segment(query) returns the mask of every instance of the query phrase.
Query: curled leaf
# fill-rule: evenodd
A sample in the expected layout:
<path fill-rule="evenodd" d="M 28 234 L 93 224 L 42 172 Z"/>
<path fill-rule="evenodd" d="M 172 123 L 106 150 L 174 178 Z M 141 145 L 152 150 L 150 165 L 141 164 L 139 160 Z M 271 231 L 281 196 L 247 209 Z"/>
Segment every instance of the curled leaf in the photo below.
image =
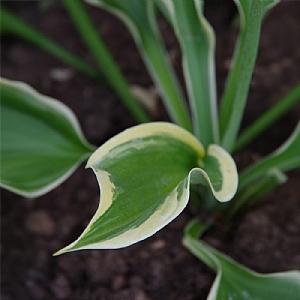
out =
<path fill-rule="evenodd" d="M 119 248 L 131 245 L 152 235 L 165 226 L 180 214 L 187 204 L 189 197 L 189 190 L 190 182 L 208 184 L 211 188 L 216 198 L 220 201 L 227 201 L 234 196 L 237 185 L 237 174 L 235 165 L 231 157 L 222 149 L 214 144 L 210 146 L 206 155 L 203 147 L 195 137 L 187 131 L 173 124 L 160 122 L 139 125 L 120 133 L 100 147 L 89 159 L 87 166 L 92 168 L 95 173 L 100 186 L 101 195 L 99 208 L 83 233 L 75 242 L 55 254 L 82 249 L 96 249 Z"/>

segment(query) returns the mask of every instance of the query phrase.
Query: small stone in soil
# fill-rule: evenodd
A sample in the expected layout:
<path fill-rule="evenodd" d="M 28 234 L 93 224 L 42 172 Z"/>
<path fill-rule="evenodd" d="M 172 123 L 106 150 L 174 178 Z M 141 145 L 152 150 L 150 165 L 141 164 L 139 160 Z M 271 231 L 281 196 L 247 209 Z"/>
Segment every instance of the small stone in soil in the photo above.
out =
<path fill-rule="evenodd" d="M 35 234 L 48 236 L 52 235 L 55 231 L 55 224 L 51 216 L 46 212 L 42 210 L 41 210 L 30 213 L 25 220 L 25 225 L 26 229 Z"/>
<path fill-rule="evenodd" d="M 71 291 L 69 282 L 66 277 L 62 274 L 58 274 L 54 280 L 51 284 L 51 290 L 56 299 L 65 299 L 67 298 Z"/>
<path fill-rule="evenodd" d="M 123 288 L 125 284 L 125 279 L 123 275 L 118 275 L 114 277 L 112 281 L 112 289 L 115 291 L 119 290 Z"/>
<path fill-rule="evenodd" d="M 158 250 L 164 248 L 166 244 L 165 240 L 160 239 L 155 241 L 154 241 L 151 246 L 152 249 L 154 250 Z"/>

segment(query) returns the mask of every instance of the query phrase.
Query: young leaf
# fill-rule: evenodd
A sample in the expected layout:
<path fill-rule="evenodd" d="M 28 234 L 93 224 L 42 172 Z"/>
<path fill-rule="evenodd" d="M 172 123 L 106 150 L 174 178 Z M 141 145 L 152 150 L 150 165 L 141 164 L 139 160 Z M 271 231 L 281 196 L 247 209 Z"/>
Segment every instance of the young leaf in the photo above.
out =
<path fill-rule="evenodd" d="M 164 0 L 156 0 L 156 3 L 160 3 L 160 7 L 164 7 L 164 10 L 168 10 L 169 14 L 172 18 L 172 22 L 182 50 L 183 58 L 183 68 L 185 75 L 187 89 L 192 109 L 195 135 L 199 138 L 205 147 L 212 143 L 219 143 L 219 133 L 217 111 L 216 96 L 214 55 L 215 43 L 215 36 L 212 28 L 203 15 L 203 7 L 204 1 L 195 0 L 176 0 L 172 1 Z"/>
<path fill-rule="evenodd" d="M 220 124 L 221 144 L 227 151 L 231 152 L 234 147 L 236 138 L 240 125 L 246 103 L 249 88 L 257 54 L 262 22 L 265 15 L 270 8 L 278 3 L 280 0 L 267 0 L 263 1 L 259 0 L 234 0 L 237 6 L 240 17 L 240 32 L 236 45 L 231 69 L 228 75 L 226 86 L 222 97 L 220 111 L 220 116 L 219 120 Z"/>
<path fill-rule="evenodd" d="M 13 34 L 30 42 L 38 46 L 49 53 L 60 59 L 66 63 L 94 78 L 100 79 L 102 76 L 101 71 L 94 68 L 85 62 L 53 41 L 45 36 L 35 29 L 29 25 L 24 22 L 8 10 L 1 6 L 1 13 L 0 26 L 1 34 Z"/>
<path fill-rule="evenodd" d="M 154 0 L 154 2 L 157 7 L 164 17 L 168 22 L 171 26 L 173 26 L 172 19 L 173 10 L 173 6 L 172 2 L 171 2 L 167 0 Z"/>
<path fill-rule="evenodd" d="M 76 241 L 55 254 L 82 249 L 109 249 L 125 247 L 151 236 L 178 216 L 187 204 L 189 197 L 189 190 L 190 182 L 206 184 L 210 186 L 215 197 L 221 202 L 228 201 L 233 197 L 237 187 L 237 173 L 235 164 L 231 157 L 220 146 L 210 145 L 206 155 L 204 148 L 191 133 L 173 124 L 161 122 L 138 125 L 119 134 L 100 147 L 89 159 L 87 166 L 92 168 L 95 173 L 100 186 L 101 195 L 99 208 L 83 233 Z"/>
<path fill-rule="evenodd" d="M 81 37 L 92 54 L 100 68 L 104 77 L 123 103 L 139 123 L 149 122 L 149 118 L 141 105 L 137 101 L 130 90 L 127 82 L 113 58 L 105 43 L 102 39 L 90 18 L 82 0 L 63 0 L 62 2 L 65 6 Z"/>
<path fill-rule="evenodd" d="M 276 187 L 286 182 L 287 181 L 287 177 L 280 169 L 274 168 L 265 173 L 263 177 L 261 177 L 248 185 L 243 189 L 238 192 L 228 207 L 227 205 L 222 208 L 222 211 L 228 211 L 225 216 L 229 219 L 232 219 L 234 215 L 238 213 L 241 208 L 251 201 L 254 201 L 258 199 L 274 189 Z"/>
<path fill-rule="evenodd" d="M 283 172 L 300 167 L 300 121 L 292 134 L 286 142 L 278 149 L 273 153 L 269 155 L 263 159 L 252 165 L 244 171 L 241 174 L 239 189 L 240 192 L 242 190 L 254 181 L 259 179 L 267 174 L 271 169 L 277 168 Z"/>
<path fill-rule="evenodd" d="M 189 114 L 180 86 L 169 62 L 160 37 L 156 22 L 154 7 L 153 1 L 147 1 L 133 0 L 129 1 L 119 0 L 86 0 L 86 2 L 102 7 L 113 13 L 123 21 L 130 31 L 150 73 L 153 79 L 160 91 L 166 108 L 173 122 L 190 131 L 192 130 Z"/>
<path fill-rule="evenodd" d="M 78 165 L 90 155 L 93 148 L 85 139 L 82 134 L 77 120 L 73 113 L 64 105 L 56 100 L 50 98 L 40 94 L 24 83 L 1 79 L 0 81 L 1 103 L 1 143 L 0 154 L 1 172 L 0 185 L 18 194 L 28 197 L 32 197 L 41 195 L 56 187 L 72 173 Z"/>
<path fill-rule="evenodd" d="M 235 145 L 234 151 L 237 151 L 244 147 L 248 143 L 263 132 L 273 124 L 287 112 L 292 109 L 293 106 L 300 101 L 300 83 L 296 87 L 291 90 L 274 105 L 271 107 L 257 119 L 253 121 L 253 123 L 242 132 L 238 138 Z"/>
<path fill-rule="evenodd" d="M 225 299 L 238 300 L 247 300 L 251 299 L 260 300 L 280 300 L 284 299 L 295 300 L 299 299 L 300 291 L 300 272 L 296 271 L 268 274 L 259 274 L 239 264 L 223 254 L 197 239 L 199 235 L 203 230 L 203 225 L 196 220 L 188 225 L 184 238 L 183 243 L 194 255 L 200 259 L 216 272 L 217 275 L 209 294 L 207 300 L 221 300 Z"/>

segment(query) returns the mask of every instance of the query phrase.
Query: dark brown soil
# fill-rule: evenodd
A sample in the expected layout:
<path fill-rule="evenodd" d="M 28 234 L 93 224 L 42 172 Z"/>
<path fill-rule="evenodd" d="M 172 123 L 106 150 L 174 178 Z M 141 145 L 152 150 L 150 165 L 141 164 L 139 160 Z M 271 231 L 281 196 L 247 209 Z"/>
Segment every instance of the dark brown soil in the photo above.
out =
<path fill-rule="evenodd" d="M 71 177 L 58 188 L 43 197 L 31 200 L 25 199 L 3 190 L 1 217 L 2 234 L 1 253 L 1 300 L 53 299 L 154 300 L 158 299 L 179 300 L 205 299 L 215 275 L 203 264 L 191 255 L 181 244 L 183 228 L 193 216 L 191 205 L 173 222 L 154 236 L 133 246 L 120 250 L 80 251 L 53 258 L 52 253 L 75 239 L 88 223 L 98 204 L 99 193 L 96 180 L 91 170 L 85 170 L 82 165 Z M 40 92 L 58 99 L 70 106 L 77 116 L 88 140 L 99 146 L 111 136 L 136 123 L 106 84 L 93 81 L 49 55 L 17 39 L 3 37 L 1 48 L 1 75 L 6 78 L 25 81 Z M 300 203 L 299 192 L 300 170 L 288 173 L 290 180 L 250 207 L 231 224 L 221 226 L 205 235 L 205 240 L 245 265 L 263 273 L 300 269 Z M 295 1 L 284 1 L 271 12 L 265 22 L 257 64 L 252 82 L 244 125 L 251 123 L 253 119 L 275 102 L 300 80 L 300 5 Z M 129 82 L 149 88 L 153 85 L 137 53 L 133 42 L 121 23 L 100 10 L 90 10 L 98 27 Z M 93 62 L 61 6 L 55 5 L 46 10 L 39 10 L 33 2 L 16 2 L 10 1 L 21 17 L 52 38 L 88 61 Z M 230 24 L 232 12 L 227 8 L 217 6 L 217 0 L 207 8 L 207 15 L 216 29 L 218 42 L 216 54 L 219 91 L 223 87 L 236 34 L 236 30 Z M 278 147 L 291 133 L 300 115 L 299 105 L 264 135 L 254 142 L 241 154 L 237 156 L 238 165 L 266 154 Z M 180 70 L 180 54 L 174 38 L 169 32 L 165 22 L 161 22 L 168 49 L 172 52 L 172 60 Z M 67 70 L 70 75 L 64 81 L 52 76 L 55 69 Z M 165 112 L 161 111 L 154 119 L 166 119 Z"/>

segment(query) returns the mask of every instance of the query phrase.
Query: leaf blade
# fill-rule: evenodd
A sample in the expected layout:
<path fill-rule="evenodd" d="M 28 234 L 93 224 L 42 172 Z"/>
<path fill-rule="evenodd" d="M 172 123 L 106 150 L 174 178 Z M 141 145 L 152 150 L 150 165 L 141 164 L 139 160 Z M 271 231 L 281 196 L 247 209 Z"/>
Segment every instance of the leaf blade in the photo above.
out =
<path fill-rule="evenodd" d="M 1 186 L 7 189 L 26 197 L 34 197 L 39 196 L 49 191 L 64 181 L 91 152 L 93 148 L 85 139 L 82 133 L 77 120 L 73 113 L 64 105 L 58 101 L 40 94 L 24 83 L 1 79 L 0 83 L 1 91 L 1 108 L 2 130 L 1 137 L 2 141 L 1 146 Z"/>
<path fill-rule="evenodd" d="M 239 190 L 243 190 L 247 185 L 263 176 L 268 172 L 274 168 L 278 168 L 283 172 L 300 167 L 300 121 L 296 127 L 294 131 L 284 144 L 283 144 L 275 151 L 261 160 L 249 167 L 241 173 L 241 179 L 240 183 Z"/>
<path fill-rule="evenodd" d="M 230 152 L 233 150 L 245 107 L 247 98 L 252 75 L 257 55 L 260 35 L 263 19 L 268 10 L 279 2 L 279 0 L 269 0 L 265 1 L 255 0 L 234 0 L 238 8 L 240 19 L 240 31 L 238 39 L 236 43 L 233 59 L 232 66 L 227 78 L 225 89 L 222 96 L 220 109 L 219 120 L 221 139 L 221 144 L 226 150 Z"/>
<path fill-rule="evenodd" d="M 262 300 L 272 299 L 277 300 L 286 299 L 297 300 L 300 293 L 300 271 L 294 271 L 266 274 L 260 274 L 249 269 L 239 264 L 202 241 L 196 239 L 201 232 L 203 225 L 198 221 L 194 219 L 187 227 L 184 238 L 183 243 L 191 252 L 205 263 L 217 273 L 215 280 L 208 296 L 207 300 L 220 300 L 225 299 L 240 300 L 249 299 Z"/>
<path fill-rule="evenodd" d="M 173 122 L 176 123 L 186 129 L 191 131 L 192 128 L 190 120 L 189 113 L 183 94 L 173 69 L 167 57 L 159 32 L 155 16 L 154 3 L 151 1 L 143 1 L 135 0 L 131 1 L 115 0 L 111 1 L 105 0 L 85 0 L 89 3 L 103 8 L 114 14 L 123 21 L 130 31 L 148 70 L 160 92 L 165 106 Z"/>
<path fill-rule="evenodd" d="M 149 118 L 144 109 L 136 100 L 136 99 L 131 92 L 127 82 L 111 54 L 105 43 L 99 34 L 90 18 L 88 13 L 85 8 L 84 3 L 80 0 L 64 0 L 63 3 L 75 25 L 82 39 L 94 57 L 96 62 L 100 68 L 104 77 L 109 85 L 110 85 L 123 103 L 135 118 L 137 122 L 143 123 L 149 121 Z"/>
<path fill-rule="evenodd" d="M 203 1 L 193 1 L 189 0 L 185 1 L 179 0 L 172 1 L 160 0 L 160 5 L 165 7 L 172 19 L 172 23 L 182 51 L 183 59 L 183 69 L 185 76 L 186 85 L 193 116 L 193 123 L 195 135 L 201 140 L 205 147 L 212 143 L 219 143 L 219 133 L 217 111 L 215 76 L 215 64 L 214 60 L 215 38 L 214 31 L 206 19 L 203 14 Z"/>
<path fill-rule="evenodd" d="M 189 187 L 192 176 L 194 181 L 206 181 L 210 182 L 210 178 L 204 169 L 197 168 L 205 154 L 204 148 L 191 133 L 171 123 L 158 122 L 135 126 L 119 134 L 104 144 L 90 157 L 87 166 L 92 168 L 98 180 L 100 188 L 100 203 L 97 211 L 85 230 L 75 242 L 57 252 L 56 255 L 69 251 L 84 249 L 112 249 L 125 247 L 149 237 L 165 226 L 180 214 L 187 204 L 189 199 Z"/>

